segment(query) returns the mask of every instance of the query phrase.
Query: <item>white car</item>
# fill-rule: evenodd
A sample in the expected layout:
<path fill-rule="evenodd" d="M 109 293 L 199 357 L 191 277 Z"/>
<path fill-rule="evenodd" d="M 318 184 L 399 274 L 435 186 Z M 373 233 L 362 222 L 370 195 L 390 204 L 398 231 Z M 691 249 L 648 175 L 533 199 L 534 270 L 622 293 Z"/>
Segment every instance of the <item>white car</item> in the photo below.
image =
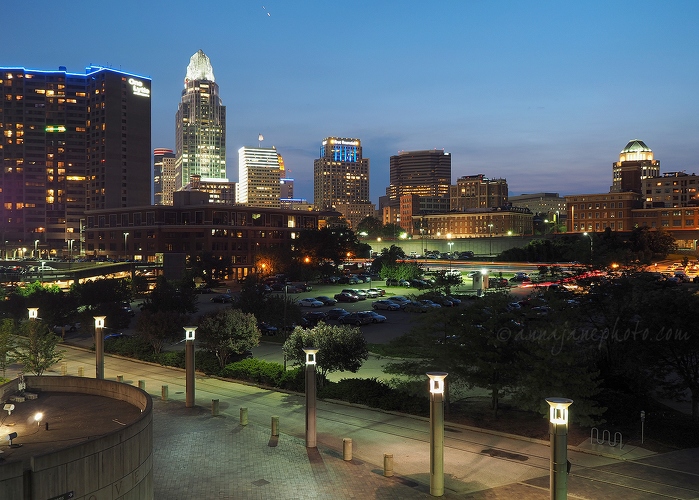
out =
<path fill-rule="evenodd" d="M 321 307 L 325 304 L 313 298 L 305 298 L 298 301 L 297 300 L 297 305 L 301 306 L 302 307 Z"/>

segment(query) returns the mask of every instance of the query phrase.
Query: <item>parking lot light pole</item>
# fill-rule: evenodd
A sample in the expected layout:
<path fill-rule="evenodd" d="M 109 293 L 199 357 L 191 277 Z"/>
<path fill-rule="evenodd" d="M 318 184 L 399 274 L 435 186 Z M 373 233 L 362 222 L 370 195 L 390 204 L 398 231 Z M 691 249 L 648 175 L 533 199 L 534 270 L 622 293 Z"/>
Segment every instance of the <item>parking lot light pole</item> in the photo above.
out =
<path fill-rule="evenodd" d="M 95 326 L 95 342 L 96 364 L 96 379 L 104 379 L 104 341 L 103 332 L 106 316 L 94 316 Z"/>
<path fill-rule="evenodd" d="M 186 382 L 186 407 L 190 408 L 194 406 L 195 402 L 195 350 L 194 346 L 195 334 L 197 327 L 193 326 L 184 326 L 185 334 L 185 360 Z"/>
<path fill-rule="evenodd" d="M 573 400 L 555 397 L 545 398 L 550 407 L 550 422 L 549 426 L 550 438 L 550 500 L 567 500 L 567 476 L 568 472 L 567 447 L 568 419 L 568 408 L 573 402 Z"/>
<path fill-rule="evenodd" d="M 28 310 L 28 318 L 31 320 L 37 320 L 38 318 L 38 312 L 39 308 L 27 308 Z"/>
<path fill-rule="evenodd" d="M 318 349 L 308 349 L 303 349 L 306 355 L 305 384 L 306 416 L 306 448 L 316 448 L 316 358 Z"/>
<path fill-rule="evenodd" d="M 444 492 L 444 386 L 444 381 L 447 375 L 445 372 L 428 372 L 430 396 L 430 494 L 433 496 L 443 496 Z"/>

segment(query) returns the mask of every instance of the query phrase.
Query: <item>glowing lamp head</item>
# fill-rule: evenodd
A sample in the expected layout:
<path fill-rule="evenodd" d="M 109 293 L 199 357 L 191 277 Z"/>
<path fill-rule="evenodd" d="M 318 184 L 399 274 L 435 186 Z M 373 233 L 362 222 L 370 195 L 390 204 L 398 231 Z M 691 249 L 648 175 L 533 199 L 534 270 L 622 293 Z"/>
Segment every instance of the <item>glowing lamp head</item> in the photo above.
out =
<path fill-rule="evenodd" d="M 40 423 L 43 418 L 43 413 L 39 412 L 34 415 L 34 420 L 38 423 Z"/>
<path fill-rule="evenodd" d="M 448 374 L 445 372 L 429 372 L 425 374 L 429 377 L 429 387 L 430 393 L 435 394 L 444 394 L 444 380 Z"/>
<path fill-rule="evenodd" d="M 488 269 L 484 269 L 486 268 L 483 269 L 482 268 L 480 272 L 482 274 L 480 275 L 487 276 L 489 273 Z"/>
<path fill-rule="evenodd" d="M 94 318 L 95 324 L 95 328 L 100 329 L 104 328 L 106 316 L 95 316 Z"/>
<path fill-rule="evenodd" d="M 29 319 L 33 319 L 34 320 L 38 318 L 38 312 L 39 308 L 28 308 L 28 315 Z"/>
<path fill-rule="evenodd" d="M 308 348 L 310 349 L 303 349 L 306 355 L 306 365 L 316 365 L 317 363 L 317 357 L 316 355 L 318 351 L 318 349 L 312 349 Z"/>
<path fill-rule="evenodd" d="M 556 424 L 568 424 L 568 408 L 574 401 L 570 399 L 553 397 L 545 398 L 550 407 L 550 422 Z"/>
<path fill-rule="evenodd" d="M 191 339 L 191 341 L 195 340 L 195 334 L 197 327 L 195 326 L 186 326 L 185 328 L 184 326 L 185 334 L 185 340 L 190 341 Z"/>

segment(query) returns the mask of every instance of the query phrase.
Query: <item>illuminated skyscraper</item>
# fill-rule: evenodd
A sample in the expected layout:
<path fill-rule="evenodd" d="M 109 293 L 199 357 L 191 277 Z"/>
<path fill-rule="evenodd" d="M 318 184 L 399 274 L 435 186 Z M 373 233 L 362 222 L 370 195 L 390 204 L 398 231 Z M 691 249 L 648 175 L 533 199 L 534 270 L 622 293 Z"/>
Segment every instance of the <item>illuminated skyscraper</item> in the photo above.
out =
<path fill-rule="evenodd" d="M 613 163 L 613 184 L 609 192 L 627 192 L 631 191 L 641 193 L 642 185 L 642 180 L 660 176 L 660 162 L 654 159 L 653 151 L 641 140 L 631 140 L 620 153 L 618 162 Z"/>
<path fill-rule="evenodd" d="M 200 50 L 191 57 L 187 70 L 184 88 L 176 116 L 176 158 L 175 189 L 180 189 L 188 183 L 192 175 L 200 175 L 201 181 L 218 180 L 226 181 L 226 109 L 219 96 L 219 89 L 215 81 L 212 66 L 208 57 Z"/>
<path fill-rule="evenodd" d="M 158 148 L 154 150 L 154 204 L 159 205 L 173 205 L 173 193 L 175 190 L 175 173 L 176 155 L 172 150 L 163 148 Z"/>
<path fill-rule="evenodd" d="M 0 153 L 3 168 L 0 172 L 0 208 L 2 236 L 11 248 L 35 246 L 42 255 L 73 252 L 74 256 L 78 252 L 81 227 L 87 210 L 149 205 L 151 200 L 151 120 L 150 79 L 100 66 L 89 66 L 83 74 L 69 73 L 64 66 L 55 71 L 33 70 L 21 68 L 0 68 L 0 101 L 4 103 L 0 119 L 2 138 Z"/>
<path fill-rule="evenodd" d="M 250 206 L 280 208 L 280 187 L 281 157 L 277 152 L 276 148 L 248 147 L 239 148 L 239 181 L 236 187 L 236 202 Z"/>
<path fill-rule="evenodd" d="M 433 198 L 438 197 L 449 198 L 449 188 L 451 181 L 451 154 L 441 150 L 425 150 L 423 151 L 406 151 L 390 157 L 390 184 L 386 192 L 392 202 L 396 202 L 403 195 L 416 195 Z"/>

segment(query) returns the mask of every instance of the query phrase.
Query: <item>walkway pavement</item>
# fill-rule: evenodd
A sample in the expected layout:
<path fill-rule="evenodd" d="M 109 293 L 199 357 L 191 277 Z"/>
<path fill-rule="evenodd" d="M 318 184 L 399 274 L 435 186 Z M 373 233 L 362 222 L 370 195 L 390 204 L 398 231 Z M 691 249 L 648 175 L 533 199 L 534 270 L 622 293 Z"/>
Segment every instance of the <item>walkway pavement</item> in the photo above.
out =
<path fill-rule="evenodd" d="M 107 356 L 105 364 L 105 378 L 112 379 L 123 374 L 125 383 L 135 384 L 145 379 L 147 391 L 154 397 L 155 498 L 258 498 L 263 499 L 288 498 L 429 498 L 429 425 L 427 419 L 325 401 L 318 401 L 318 449 L 305 449 L 304 396 L 273 391 L 198 375 L 196 382 L 196 408 L 184 408 L 184 371 Z M 521 500 L 548 498 L 549 443 L 447 424 L 445 431 L 445 498 L 495 499 L 514 498 Z M 699 463 L 699 452 L 692 450 L 682 452 L 666 465 L 661 457 L 641 449 L 624 451 L 626 460 L 573 450 L 568 453 L 573 466 L 570 478 L 569 498 L 625 498 L 644 499 L 667 498 L 666 491 L 674 498 L 697 498 L 699 494 L 699 475 L 694 464 Z M 65 354 L 69 376 L 83 367 L 87 376 L 94 374 L 94 352 L 67 346 Z M 384 452 L 393 454 L 395 477 L 386 479 L 382 474 Z M 354 459 L 350 462 L 342 461 L 342 438 L 353 439 Z M 281 434 L 277 440 L 270 436 L 271 416 L 279 416 Z M 250 425 L 239 425 L 239 410 L 242 406 L 248 408 Z M 212 417 L 210 410 L 212 398 L 220 400 L 220 416 Z M 162 385 L 168 385 L 170 400 L 160 401 Z M 58 375 L 61 368 L 57 366 L 52 374 Z"/>

